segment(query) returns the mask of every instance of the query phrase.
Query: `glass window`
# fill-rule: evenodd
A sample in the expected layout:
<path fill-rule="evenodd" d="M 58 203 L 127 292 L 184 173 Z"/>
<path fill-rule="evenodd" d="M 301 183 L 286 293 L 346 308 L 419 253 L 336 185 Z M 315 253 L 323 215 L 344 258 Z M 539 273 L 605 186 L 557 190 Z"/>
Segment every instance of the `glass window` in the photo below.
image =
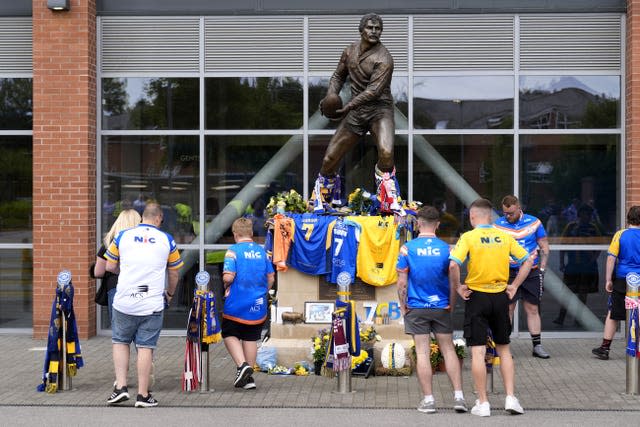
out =
<path fill-rule="evenodd" d="M 550 237 L 551 243 L 564 244 L 582 243 L 587 244 L 608 244 L 609 238 L 619 227 L 618 221 L 620 204 L 618 182 L 621 171 L 619 166 L 620 152 L 620 137 L 616 135 L 524 135 L 520 137 L 521 200 L 529 213 L 539 217 L 543 222 Z"/>
<path fill-rule="evenodd" d="M 207 221 L 205 240 L 205 244 L 222 243 L 234 243 L 230 230 L 231 224 L 237 216 L 237 211 L 232 215 L 220 215 L 234 198 L 239 197 L 250 206 L 243 213 L 252 215 L 255 223 L 254 232 L 257 241 L 263 243 L 265 232 L 263 225 L 265 220 L 265 209 L 271 196 L 279 192 L 293 189 L 302 195 L 303 178 L 302 135 L 286 135 L 268 136 L 249 135 L 245 136 L 207 136 L 206 141 L 206 168 L 207 172 L 205 197 Z"/>
<path fill-rule="evenodd" d="M 512 76 L 456 76 L 452 77 L 414 77 L 414 128 L 421 129 L 513 129 L 513 118 L 514 92 Z"/>
<path fill-rule="evenodd" d="M 164 214 L 163 230 L 172 234 L 177 243 L 191 243 L 195 237 L 194 221 L 196 221 L 199 210 L 199 173 L 198 136 L 109 136 L 103 138 L 102 150 L 103 154 L 102 177 L 103 190 L 102 197 L 103 202 L 102 231 L 106 233 L 122 209 L 134 207 L 141 214 L 147 201 L 153 200 L 161 204 Z"/>
<path fill-rule="evenodd" d="M 32 242 L 32 170 L 33 152 L 31 136 L 0 136 L 0 243 L 23 243 Z"/>
<path fill-rule="evenodd" d="M 102 129 L 107 130 L 121 130 L 198 129 L 199 125 L 198 103 L 199 95 L 199 84 L 197 78 L 103 78 L 102 83 Z"/>
<path fill-rule="evenodd" d="M 32 130 L 32 124 L 33 114 L 32 107 L 32 79 L 28 78 L 0 78 L 0 130 Z"/>
<path fill-rule="evenodd" d="M 303 79 L 298 77 L 243 77 L 239 78 L 205 78 L 206 100 L 206 129 L 300 129 L 303 125 L 302 117 L 303 93 Z"/>
<path fill-rule="evenodd" d="M 311 77 L 309 80 L 309 129 L 336 129 L 340 121 L 329 120 L 321 115 L 319 109 L 319 103 L 326 95 L 328 88 L 330 77 Z M 401 113 L 405 118 L 408 117 L 408 78 L 404 77 L 392 77 L 391 90 L 397 113 Z M 341 92 L 344 99 L 351 99 L 351 92 L 348 79 Z M 395 124 L 396 129 L 407 129 L 407 121 L 400 122 L 397 120 Z"/>
<path fill-rule="evenodd" d="M 32 328 L 33 274 L 33 249 L 0 249 L 0 289 L 0 328 Z M 46 297 L 49 308 L 55 295 L 55 288 L 51 286 L 51 292 Z"/>
<path fill-rule="evenodd" d="M 375 194 L 375 166 L 377 162 L 377 148 L 373 138 L 368 134 L 351 150 L 346 153 L 338 173 L 342 176 L 343 194 L 343 200 L 358 187 Z M 408 175 L 408 160 L 406 136 L 396 136 L 394 144 L 394 152 L 396 172 L 402 198 L 406 199 L 407 195 Z M 332 135 L 316 135 L 309 137 L 309 168 L 311 177 L 309 181 L 311 188 L 315 182 L 315 178 L 320 170 L 325 152 Z"/>
<path fill-rule="evenodd" d="M 504 195 L 512 193 L 513 171 L 513 136 L 507 135 L 414 135 L 414 199 L 424 203 L 436 205 L 442 212 L 442 217 L 438 235 L 452 242 L 464 230 L 470 229 L 467 210 L 462 200 L 473 200 L 478 197 L 484 197 L 497 204 Z M 475 191 L 467 193 L 463 185 L 469 185 Z"/>
<path fill-rule="evenodd" d="M 620 76 L 520 76 L 520 127 L 524 129 L 539 129 L 616 128 L 620 127 Z"/>

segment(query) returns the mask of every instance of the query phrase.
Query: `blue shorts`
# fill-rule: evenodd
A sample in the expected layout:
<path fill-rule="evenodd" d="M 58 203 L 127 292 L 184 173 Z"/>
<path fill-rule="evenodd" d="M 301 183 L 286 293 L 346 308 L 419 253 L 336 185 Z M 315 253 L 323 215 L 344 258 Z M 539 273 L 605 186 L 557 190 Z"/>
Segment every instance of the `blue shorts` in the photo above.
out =
<path fill-rule="evenodd" d="M 117 344 L 129 344 L 134 341 L 137 347 L 156 349 L 157 343 L 163 323 L 163 311 L 158 312 L 145 316 L 135 316 L 124 314 L 113 308 L 112 315 L 112 343 Z"/>

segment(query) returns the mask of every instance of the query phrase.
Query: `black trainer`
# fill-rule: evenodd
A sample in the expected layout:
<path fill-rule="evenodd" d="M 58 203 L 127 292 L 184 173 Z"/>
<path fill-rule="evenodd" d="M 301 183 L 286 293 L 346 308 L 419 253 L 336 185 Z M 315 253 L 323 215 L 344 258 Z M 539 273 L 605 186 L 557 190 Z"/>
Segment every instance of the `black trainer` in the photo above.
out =
<path fill-rule="evenodd" d="M 114 386 L 114 389 L 112 393 L 107 400 L 108 404 L 112 405 L 113 404 L 117 404 L 125 401 L 129 399 L 130 397 L 127 386 L 123 386 L 123 387 L 119 389 Z"/>
<path fill-rule="evenodd" d="M 242 387 L 243 389 L 248 390 L 256 389 L 256 385 L 254 380 L 252 376 L 249 376 L 246 380 L 246 381 Z"/>
<path fill-rule="evenodd" d="M 599 359 L 604 360 L 608 360 L 609 358 L 609 349 L 608 349 L 601 346 L 596 348 L 592 349 L 592 354 L 593 354 Z"/>
<path fill-rule="evenodd" d="M 135 402 L 135 407 L 153 407 L 158 406 L 158 402 L 151 394 L 150 392 L 146 397 L 144 397 L 140 394 L 137 395 L 136 404 Z"/>
<path fill-rule="evenodd" d="M 245 384 L 248 377 L 252 375 L 253 369 L 245 361 L 237 370 L 236 378 L 234 382 L 234 387 L 243 387 Z"/>

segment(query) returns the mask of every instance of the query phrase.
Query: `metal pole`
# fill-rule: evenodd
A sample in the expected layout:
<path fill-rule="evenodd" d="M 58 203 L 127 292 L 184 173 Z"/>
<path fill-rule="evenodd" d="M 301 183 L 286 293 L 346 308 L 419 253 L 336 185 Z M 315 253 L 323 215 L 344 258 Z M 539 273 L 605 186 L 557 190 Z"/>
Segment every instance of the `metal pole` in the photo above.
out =
<path fill-rule="evenodd" d="M 626 278 L 626 296 L 625 300 L 626 312 L 626 337 L 628 343 L 629 337 L 629 326 L 632 321 L 631 314 L 634 309 L 638 311 L 639 293 L 638 288 L 640 285 L 640 275 L 633 273 L 629 273 Z M 626 355 L 626 394 L 636 395 L 640 393 L 639 380 L 640 373 L 639 364 L 639 359 L 634 356 Z M 638 325 L 633 325 L 631 326 L 635 327 Z"/>
<path fill-rule="evenodd" d="M 352 393 L 351 374 L 351 368 L 343 371 L 338 371 L 337 380 L 337 393 Z M 350 286 L 351 277 L 349 275 L 348 279 L 343 281 L 339 278 L 337 286 L 338 286 L 337 296 L 339 301 L 345 302 L 349 301 L 351 295 Z"/>
<path fill-rule="evenodd" d="M 61 350 L 60 362 L 58 368 L 58 390 L 65 391 L 71 389 L 71 378 L 68 374 L 67 369 L 67 342 L 66 338 L 67 332 L 67 323 L 65 315 L 61 306 L 60 308 L 60 327 L 62 331 Z M 71 282 L 71 273 L 67 270 L 62 270 L 57 277 L 58 288 L 61 294 L 63 294 L 64 288 L 66 286 Z"/>
<path fill-rule="evenodd" d="M 206 350 L 203 350 L 202 336 L 202 332 L 201 330 L 200 339 L 200 358 L 201 364 L 200 368 L 203 378 L 199 385 L 200 393 L 206 393 L 210 391 L 210 379 L 209 346 L 210 345 L 206 344 Z M 197 290 L 203 292 L 209 292 L 208 285 L 211 277 L 207 271 L 201 271 L 196 274 L 195 281 L 197 286 Z M 204 357 L 202 353 L 207 353 Z"/>

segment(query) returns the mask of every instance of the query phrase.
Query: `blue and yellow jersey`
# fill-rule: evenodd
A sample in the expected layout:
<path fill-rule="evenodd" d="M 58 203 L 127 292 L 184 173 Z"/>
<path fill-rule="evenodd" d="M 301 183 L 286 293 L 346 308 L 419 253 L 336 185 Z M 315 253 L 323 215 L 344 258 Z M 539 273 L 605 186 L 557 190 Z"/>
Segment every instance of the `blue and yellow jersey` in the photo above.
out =
<path fill-rule="evenodd" d="M 640 228 L 630 228 L 617 231 L 612 239 L 608 250 L 608 254 L 617 258 L 617 266 L 615 276 L 617 278 L 625 278 L 628 273 L 634 272 L 640 274 Z"/>
<path fill-rule="evenodd" d="M 531 215 L 523 214 L 519 220 L 515 223 L 510 223 L 504 216 L 499 218 L 494 225 L 496 228 L 509 234 L 526 250 L 531 254 L 538 249 L 538 240 L 548 237 L 543 225 L 539 219 Z M 513 259 L 510 262 L 510 267 L 515 269 L 519 268 L 519 264 Z M 538 265 L 539 259 L 536 254 L 533 265 Z"/>
<path fill-rule="evenodd" d="M 399 242 L 397 234 L 397 226 L 392 216 L 387 217 L 375 216 L 351 216 L 347 218 L 361 225 L 361 233 L 359 246 L 357 252 L 357 276 L 367 283 L 374 286 L 385 286 L 397 282 L 396 264 L 399 251 Z"/>
<path fill-rule="evenodd" d="M 528 258 L 529 254 L 515 239 L 505 232 L 497 229 L 490 225 L 481 225 L 470 231 L 463 234 L 450 255 L 450 259 L 461 266 L 469 257 L 468 272 L 465 282 L 470 290 L 489 293 L 497 293 L 505 290 L 509 276 L 509 261 L 510 257 L 516 260 L 520 266 Z"/>
<path fill-rule="evenodd" d="M 335 221 L 329 228 L 329 237 L 331 235 L 328 273 L 325 279 L 331 283 L 338 283 L 338 276 L 342 274 L 342 277 L 350 277 L 350 283 L 354 282 L 356 275 L 356 264 L 358 243 L 360 236 L 360 225 L 346 218 Z"/>
<path fill-rule="evenodd" d="M 317 215 L 309 213 L 302 214 L 291 214 L 290 216 L 294 222 L 294 227 L 291 246 L 289 250 L 288 264 L 292 267 L 304 273 L 314 275 L 325 274 L 329 272 L 327 266 L 327 249 L 330 245 L 331 232 L 329 234 L 329 225 L 335 221 L 335 217 Z"/>

